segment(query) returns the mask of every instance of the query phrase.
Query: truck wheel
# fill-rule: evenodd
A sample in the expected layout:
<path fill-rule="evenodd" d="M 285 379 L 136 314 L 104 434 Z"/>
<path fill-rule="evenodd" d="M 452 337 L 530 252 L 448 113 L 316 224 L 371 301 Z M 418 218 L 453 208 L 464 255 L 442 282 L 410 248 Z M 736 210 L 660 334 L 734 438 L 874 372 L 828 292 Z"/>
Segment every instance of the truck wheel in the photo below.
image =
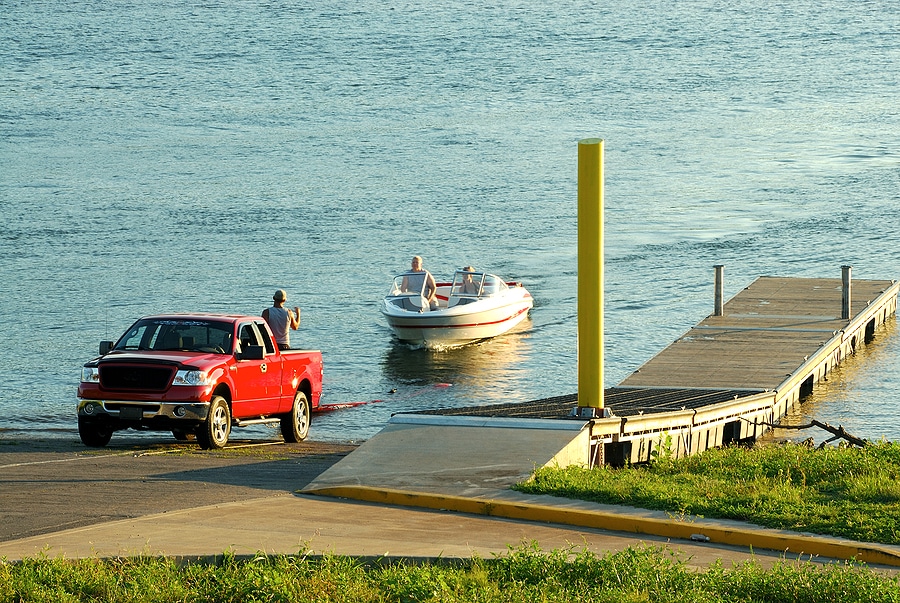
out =
<path fill-rule="evenodd" d="M 83 444 L 89 447 L 105 447 L 109 442 L 112 436 L 113 430 L 109 425 L 87 420 L 79 417 L 78 422 L 79 435 Z"/>
<path fill-rule="evenodd" d="M 290 413 L 281 417 L 281 429 L 285 442 L 295 443 L 300 442 L 306 439 L 309 433 L 311 418 L 311 414 L 310 405 L 306 395 L 303 391 L 297 391 L 294 398 L 292 410 Z"/>
<path fill-rule="evenodd" d="M 199 445 L 204 449 L 222 449 L 226 444 L 230 435 L 231 423 L 231 414 L 226 400 L 220 396 L 214 396 L 211 401 L 208 415 L 206 421 L 197 429 L 197 437 Z"/>

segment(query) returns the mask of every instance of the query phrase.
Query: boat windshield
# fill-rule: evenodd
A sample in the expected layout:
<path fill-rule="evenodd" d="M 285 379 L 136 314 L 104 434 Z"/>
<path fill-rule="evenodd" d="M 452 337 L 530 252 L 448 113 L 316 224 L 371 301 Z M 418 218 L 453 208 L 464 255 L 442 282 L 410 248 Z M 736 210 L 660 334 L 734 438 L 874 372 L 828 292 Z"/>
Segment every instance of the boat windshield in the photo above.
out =
<path fill-rule="evenodd" d="M 504 281 L 499 277 L 490 274 L 486 274 L 484 279 L 483 288 L 482 286 L 481 296 L 490 296 L 495 295 L 507 290 L 509 288 Z"/>
<path fill-rule="evenodd" d="M 425 272 L 407 272 L 394 277 L 389 294 L 388 295 L 394 297 L 414 296 L 419 297 L 424 295 L 425 283 Z"/>
<path fill-rule="evenodd" d="M 450 296 L 478 297 L 481 293 L 484 282 L 487 275 L 483 273 L 458 270 L 455 273 L 450 292 Z"/>

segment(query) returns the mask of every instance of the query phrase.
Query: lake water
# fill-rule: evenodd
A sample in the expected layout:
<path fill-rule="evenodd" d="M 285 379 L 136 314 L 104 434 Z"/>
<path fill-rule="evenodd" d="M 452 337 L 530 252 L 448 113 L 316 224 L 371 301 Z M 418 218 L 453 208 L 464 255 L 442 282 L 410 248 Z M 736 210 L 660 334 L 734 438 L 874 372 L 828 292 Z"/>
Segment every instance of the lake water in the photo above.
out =
<path fill-rule="evenodd" d="M 360 441 L 377 433 L 395 411 L 531 400 L 576 392 L 576 176 L 578 139 L 605 139 L 605 383 L 613 386 L 713 310 L 713 264 L 725 264 L 726 299 L 761 275 L 840 278 L 840 265 L 852 264 L 854 278 L 900 279 L 900 102 L 900 3 L 884 1 L 632 0 L 549 2 L 509 0 L 487 5 L 456 0 L 437 2 L 127 1 L 0 0 L 0 382 L 0 437 L 76 437 L 75 392 L 81 364 L 143 314 L 167 311 L 261 312 L 279 287 L 303 310 L 303 324 L 292 340 L 323 351 L 326 367 L 323 403 L 369 401 L 374 403 L 315 417 L 313 440 Z M 377 308 L 392 275 L 405 269 L 415 253 L 440 280 L 465 263 L 523 282 L 537 301 L 529 319 L 517 332 L 485 344 L 440 353 L 411 349 L 394 341 Z M 892 319 L 870 347 L 848 361 L 803 407 L 803 416 L 838 424 L 860 437 L 900 439 L 900 335 Z"/>

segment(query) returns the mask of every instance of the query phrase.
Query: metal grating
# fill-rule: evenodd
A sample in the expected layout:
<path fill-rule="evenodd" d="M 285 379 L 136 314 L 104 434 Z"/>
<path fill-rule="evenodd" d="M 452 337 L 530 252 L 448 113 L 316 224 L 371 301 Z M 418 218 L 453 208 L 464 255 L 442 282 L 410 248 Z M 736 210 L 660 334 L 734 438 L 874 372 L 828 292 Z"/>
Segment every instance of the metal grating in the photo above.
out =
<path fill-rule="evenodd" d="M 764 392 L 764 390 L 638 388 L 615 387 L 604 389 L 604 406 L 610 409 L 615 416 L 624 417 L 643 414 L 657 413 L 700 408 Z M 577 393 L 526 402 L 471 407 L 420 411 L 408 414 L 421 414 L 451 416 L 503 417 L 517 418 L 558 419 L 568 418 L 577 404 Z"/>

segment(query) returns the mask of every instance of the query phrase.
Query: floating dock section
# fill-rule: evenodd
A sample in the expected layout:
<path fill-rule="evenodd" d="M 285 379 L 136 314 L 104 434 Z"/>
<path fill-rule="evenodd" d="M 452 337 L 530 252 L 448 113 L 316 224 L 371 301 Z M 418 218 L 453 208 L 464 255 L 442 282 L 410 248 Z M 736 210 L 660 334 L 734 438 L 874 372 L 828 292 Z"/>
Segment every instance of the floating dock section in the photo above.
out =
<path fill-rule="evenodd" d="M 686 402 L 679 410 L 671 409 L 664 412 L 652 405 L 618 410 L 623 422 L 619 433 L 595 434 L 596 442 L 603 441 L 612 463 L 649 461 L 655 447 L 667 446 L 665 453 L 678 457 L 736 441 L 756 439 L 786 414 L 840 363 L 874 337 L 876 329 L 897 311 L 898 281 L 859 280 L 852 283 L 852 297 L 847 273 L 843 279 L 823 279 L 761 277 L 725 304 L 720 315 L 713 313 L 620 383 L 617 389 L 627 391 L 681 390 Z M 734 400 L 696 406 L 692 400 L 701 391 L 724 391 L 734 391 Z"/>
<path fill-rule="evenodd" d="M 477 494 L 525 480 L 537 467 L 552 466 L 642 463 L 662 455 L 676 458 L 735 442 L 750 442 L 767 432 L 839 364 L 873 338 L 878 327 L 896 313 L 899 282 L 883 280 L 856 280 L 851 287 L 846 271 L 842 279 L 760 277 L 723 305 L 717 298 L 715 311 L 616 386 L 604 390 L 604 404 L 612 416 L 584 419 L 576 412 L 577 394 L 523 403 L 484 406 L 394 415 L 385 429 L 310 484 L 308 491 L 326 491 L 338 485 L 392 487 L 407 491 Z"/>

